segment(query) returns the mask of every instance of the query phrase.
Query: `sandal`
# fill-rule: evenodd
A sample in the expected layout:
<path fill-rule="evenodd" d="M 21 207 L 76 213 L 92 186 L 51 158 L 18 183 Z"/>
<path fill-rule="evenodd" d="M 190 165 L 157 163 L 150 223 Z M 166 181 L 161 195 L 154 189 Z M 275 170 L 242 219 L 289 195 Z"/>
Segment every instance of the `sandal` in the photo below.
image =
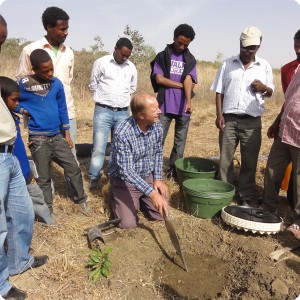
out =
<path fill-rule="evenodd" d="M 289 233 L 295 237 L 295 238 L 300 239 L 300 226 L 297 224 L 293 224 L 291 225 L 285 230 Z"/>

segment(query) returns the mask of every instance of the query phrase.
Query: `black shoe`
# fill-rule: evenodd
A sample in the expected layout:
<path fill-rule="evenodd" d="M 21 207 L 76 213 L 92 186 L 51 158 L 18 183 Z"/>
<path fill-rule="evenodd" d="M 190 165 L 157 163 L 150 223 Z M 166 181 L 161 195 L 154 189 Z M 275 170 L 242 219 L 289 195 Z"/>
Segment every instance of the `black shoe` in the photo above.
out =
<path fill-rule="evenodd" d="M 31 268 L 37 268 L 43 265 L 47 262 L 48 258 L 48 256 L 47 255 L 44 255 L 40 256 L 34 256 L 34 261 L 32 265 L 31 264 Z"/>
<path fill-rule="evenodd" d="M 1 297 L 4 299 L 17 300 L 21 300 L 25 299 L 27 295 L 26 292 L 24 292 L 20 290 L 15 287 L 13 287 L 8 291 L 9 292 Z"/>
<path fill-rule="evenodd" d="M 93 179 L 89 180 L 89 191 L 91 191 L 91 192 L 96 190 L 97 188 L 97 184 L 98 186 L 99 179 Z"/>

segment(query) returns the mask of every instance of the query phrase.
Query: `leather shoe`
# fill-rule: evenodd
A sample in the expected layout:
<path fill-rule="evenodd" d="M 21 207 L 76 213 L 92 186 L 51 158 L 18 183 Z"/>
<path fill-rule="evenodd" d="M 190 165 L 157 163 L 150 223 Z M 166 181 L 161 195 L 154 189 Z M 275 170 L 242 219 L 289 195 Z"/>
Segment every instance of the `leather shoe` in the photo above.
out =
<path fill-rule="evenodd" d="M 96 190 L 97 189 L 97 185 L 99 181 L 99 179 L 92 179 L 90 180 L 89 181 L 89 191 L 91 192 Z"/>
<path fill-rule="evenodd" d="M 8 291 L 9 292 L 1 297 L 4 299 L 17 300 L 21 300 L 25 299 L 27 295 L 26 292 L 24 292 L 20 290 L 15 287 L 13 287 Z"/>
<path fill-rule="evenodd" d="M 31 268 L 37 268 L 45 264 L 48 259 L 48 256 L 47 255 L 44 255 L 40 256 L 34 256 L 34 260 L 31 266 Z"/>

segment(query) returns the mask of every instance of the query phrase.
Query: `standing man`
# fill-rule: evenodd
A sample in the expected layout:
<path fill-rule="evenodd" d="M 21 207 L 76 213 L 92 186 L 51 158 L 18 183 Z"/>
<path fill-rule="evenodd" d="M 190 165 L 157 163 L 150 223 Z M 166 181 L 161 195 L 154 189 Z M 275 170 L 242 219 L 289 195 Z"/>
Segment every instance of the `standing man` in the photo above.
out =
<path fill-rule="evenodd" d="M 294 60 L 288 63 L 281 68 L 281 80 L 283 92 L 284 93 L 286 92 L 287 88 L 295 74 L 297 73 L 300 63 L 300 30 L 298 30 L 295 35 L 294 38 L 294 47 L 295 53 L 297 58 Z"/>
<path fill-rule="evenodd" d="M 251 26 L 245 29 L 241 34 L 240 39 L 240 54 L 226 60 L 221 67 L 211 88 L 216 94 L 216 125 L 220 132 L 220 145 L 221 152 L 220 161 L 220 180 L 231 183 L 231 163 L 237 146 L 240 141 L 241 163 L 241 167 L 240 171 L 236 197 L 240 204 L 247 205 L 251 203 L 255 194 L 255 176 L 258 156 L 261 144 L 261 116 L 264 111 L 264 98 L 272 95 L 274 88 L 273 82 L 272 69 L 269 63 L 263 59 L 259 58 L 256 54 L 261 44 L 262 37 L 261 32 L 258 28 Z"/>
<path fill-rule="evenodd" d="M 287 166 L 292 160 L 293 168 L 293 178 L 294 186 L 293 190 L 294 206 L 294 210 L 295 214 L 293 224 L 286 229 L 289 232 L 297 238 L 300 238 L 300 153 L 300 104 L 299 100 L 300 88 L 300 72 L 298 70 L 289 85 L 285 93 L 285 101 L 281 111 L 267 132 L 269 138 L 274 138 L 274 141 L 270 151 L 265 172 L 264 189 L 263 202 L 262 206 L 263 208 L 272 212 L 277 213 L 279 205 L 278 199 L 278 195 L 281 184 Z"/>
<path fill-rule="evenodd" d="M 161 111 L 160 120 L 163 127 L 163 145 L 173 118 L 175 121 L 175 131 L 173 148 L 170 156 L 169 167 L 167 173 L 167 177 L 173 177 L 176 182 L 177 178 L 175 163 L 176 160 L 183 157 L 192 110 L 191 98 L 194 85 L 197 81 L 196 66 L 196 60 L 193 55 L 189 52 L 188 47 L 190 43 L 195 38 L 195 33 L 192 27 L 186 24 L 181 24 L 175 29 L 172 44 L 168 44 L 164 51 L 158 53 L 155 59 L 151 63 L 152 70 L 151 75 L 151 80 L 154 91 L 158 93 L 157 97 Z"/>
<path fill-rule="evenodd" d="M 163 220 L 163 214 L 168 215 L 168 206 L 167 201 L 168 193 L 167 188 L 162 179 L 163 150 L 162 147 L 162 127 L 159 121 L 160 110 L 157 101 L 154 96 L 142 92 L 135 95 L 130 104 L 132 116 L 123 121 L 115 130 L 112 142 L 109 169 L 111 188 L 109 196 L 113 213 L 116 217 L 121 219 L 119 226 L 122 228 L 133 228 L 137 226 L 138 220 L 137 214 L 140 209 L 149 215 L 152 219 Z"/>
<path fill-rule="evenodd" d="M 17 77 L 22 77 L 28 75 L 32 75 L 33 73 L 32 67 L 30 61 L 30 55 L 34 49 L 43 49 L 48 52 L 52 60 L 54 67 L 54 72 L 53 76 L 59 78 L 63 83 L 69 118 L 70 136 L 74 146 L 75 144 L 75 140 L 77 128 L 75 116 L 75 109 L 74 100 L 71 91 L 71 82 L 73 78 L 74 62 L 74 55 L 72 50 L 67 46 L 64 43 L 68 35 L 69 21 L 69 16 L 65 11 L 57 7 L 49 7 L 42 13 L 42 21 L 46 34 L 42 39 L 34 42 L 24 47 L 19 58 L 19 72 Z M 76 152 L 75 147 L 73 147 L 72 152 L 76 159 Z"/>
<path fill-rule="evenodd" d="M 14 109 L 18 103 L 18 97 L 9 97 L 6 102 L 0 97 L 0 189 L 0 296 L 4 299 L 15 299 L 22 300 L 26 298 L 26 293 L 12 286 L 8 279 L 10 275 L 15 275 L 23 272 L 30 268 L 35 268 L 44 264 L 48 259 L 47 255 L 34 257 L 30 255 L 29 250 L 32 238 L 34 217 L 33 206 L 26 187 L 26 183 L 24 178 L 17 158 L 12 154 L 17 133 L 15 123 L 11 115 L 10 110 Z M 4 18 L 0 14 L 0 50 L 7 37 L 7 24 Z M 4 92 L 2 87 L 1 92 Z"/>
<path fill-rule="evenodd" d="M 294 48 L 297 58 L 297 59 L 290 62 L 285 65 L 281 68 L 281 80 L 283 92 L 285 95 L 286 90 L 292 79 L 298 70 L 300 65 L 300 30 L 298 30 L 295 35 L 294 38 Z M 293 176 L 291 176 L 287 192 L 287 197 L 288 199 L 290 204 L 294 207 L 293 200 Z M 291 171 L 291 175 L 292 173 L 294 171 Z"/>
<path fill-rule="evenodd" d="M 123 37 L 117 41 L 113 54 L 107 55 L 96 60 L 94 63 L 90 81 L 90 88 L 94 96 L 95 106 L 93 122 L 93 149 L 88 176 L 90 181 L 89 187 L 90 191 L 95 190 L 101 175 L 100 173 L 104 163 L 105 152 L 109 135 L 117 125 L 129 116 L 130 95 L 135 92 L 137 83 L 137 70 L 133 63 L 128 60 L 132 52 L 133 47 L 130 40 Z"/>

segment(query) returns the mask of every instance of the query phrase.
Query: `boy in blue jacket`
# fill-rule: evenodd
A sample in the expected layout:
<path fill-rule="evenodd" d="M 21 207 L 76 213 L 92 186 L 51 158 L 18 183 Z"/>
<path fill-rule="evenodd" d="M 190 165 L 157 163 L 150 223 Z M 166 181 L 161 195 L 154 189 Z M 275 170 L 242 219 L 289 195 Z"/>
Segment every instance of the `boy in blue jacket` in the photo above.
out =
<path fill-rule="evenodd" d="M 36 183 L 30 168 L 29 162 L 23 141 L 21 136 L 20 127 L 20 118 L 16 114 L 12 112 L 13 107 L 12 109 L 9 105 L 8 109 L 9 108 L 16 125 L 17 133 L 16 139 L 14 144 L 14 148 L 12 153 L 18 158 L 24 178 L 25 178 L 27 189 L 32 201 L 35 215 L 41 223 L 49 225 L 53 225 L 54 223 L 50 215 L 49 209 L 44 200 L 43 194 L 37 183 Z M 1 96 L 6 104 L 8 100 L 8 98 L 16 97 L 18 100 L 20 93 L 20 89 L 17 83 L 11 79 L 4 76 L 0 76 Z"/>
<path fill-rule="evenodd" d="M 45 201 L 52 213 L 53 211 L 53 199 L 51 185 L 51 163 L 53 158 L 63 168 L 69 179 L 74 192 L 74 202 L 81 207 L 84 213 L 88 213 L 87 198 L 83 186 L 81 171 L 71 151 L 74 146 L 70 137 L 69 128 L 69 121 L 64 91 L 61 81 L 57 78 L 53 77 L 53 63 L 48 53 L 42 49 L 36 49 L 31 53 L 30 58 L 31 63 L 34 74 L 23 77 L 19 79 L 19 85 L 21 90 L 21 94 L 19 100 L 19 105 L 16 112 L 29 116 L 28 126 L 29 132 L 29 148 L 36 165 L 38 175 L 37 182 L 42 190 L 44 195 Z"/>

